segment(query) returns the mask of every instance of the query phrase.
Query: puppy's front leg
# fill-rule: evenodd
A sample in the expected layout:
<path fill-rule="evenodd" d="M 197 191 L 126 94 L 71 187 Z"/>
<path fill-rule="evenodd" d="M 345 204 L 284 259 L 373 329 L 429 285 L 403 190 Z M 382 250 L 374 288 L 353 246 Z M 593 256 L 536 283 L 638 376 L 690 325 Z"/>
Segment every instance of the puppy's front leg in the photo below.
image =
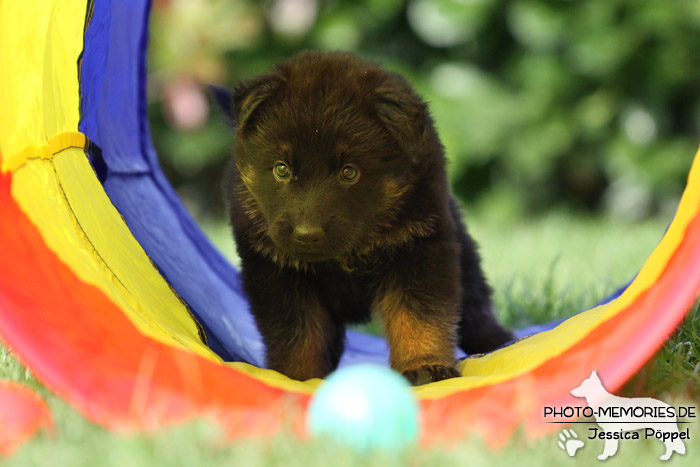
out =
<path fill-rule="evenodd" d="M 388 342 L 390 346 L 390 365 L 397 371 L 403 373 L 412 384 L 417 385 L 459 376 L 454 356 L 460 292 L 459 285 L 459 269 L 453 258 L 457 257 L 452 250 L 453 246 L 447 242 L 423 242 L 421 246 L 411 250 L 410 254 L 401 255 L 389 264 L 385 275 L 377 289 L 373 309 L 384 322 Z"/>
<path fill-rule="evenodd" d="M 252 311 L 266 348 L 266 363 L 269 368 L 280 372 L 293 379 L 304 381 L 311 378 L 323 378 L 335 369 L 343 350 L 344 338 L 344 326 L 332 320 L 326 309 L 322 306 L 315 288 L 315 281 L 312 275 L 279 267 L 273 264 L 267 264 L 265 259 L 260 258 L 252 264 L 247 264 L 243 271 L 244 285 L 251 304 Z"/>

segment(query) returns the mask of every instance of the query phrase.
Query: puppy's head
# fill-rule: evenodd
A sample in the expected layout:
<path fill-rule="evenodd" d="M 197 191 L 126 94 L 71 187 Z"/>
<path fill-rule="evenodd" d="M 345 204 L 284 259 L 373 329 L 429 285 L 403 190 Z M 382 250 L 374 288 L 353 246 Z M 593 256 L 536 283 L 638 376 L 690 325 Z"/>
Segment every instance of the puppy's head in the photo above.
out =
<path fill-rule="evenodd" d="M 306 52 L 280 64 L 272 71 L 243 83 L 233 93 L 233 116 L 236 123 L 235 159 L 239 175 L 238 195 L 246 206 L 246 212 L 261 228 L 283 255 L 297 262 L 312 262 L 346 258 L 367 249 L 381 231 L 390 228 L 403 199 L 415 184 L 429 124 L 426 106 L 404 79 L 354 55 L 343 53 Z"/>

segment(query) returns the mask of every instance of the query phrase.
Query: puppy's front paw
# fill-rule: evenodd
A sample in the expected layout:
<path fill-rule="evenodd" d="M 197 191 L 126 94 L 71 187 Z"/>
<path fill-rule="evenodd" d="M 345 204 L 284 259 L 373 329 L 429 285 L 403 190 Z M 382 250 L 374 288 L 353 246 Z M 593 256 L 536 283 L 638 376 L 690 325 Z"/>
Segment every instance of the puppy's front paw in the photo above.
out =
<path fill-rule="evenodd" d="M 416 386 L 461 376 L 460 372 L 455 368 L 450 366 L 446 366 L 438 364 L 432 365 L 425 365 L 418 367 L 420 368 L 405 371 L 403 374 L 409 381 L 412 385 Z"/>

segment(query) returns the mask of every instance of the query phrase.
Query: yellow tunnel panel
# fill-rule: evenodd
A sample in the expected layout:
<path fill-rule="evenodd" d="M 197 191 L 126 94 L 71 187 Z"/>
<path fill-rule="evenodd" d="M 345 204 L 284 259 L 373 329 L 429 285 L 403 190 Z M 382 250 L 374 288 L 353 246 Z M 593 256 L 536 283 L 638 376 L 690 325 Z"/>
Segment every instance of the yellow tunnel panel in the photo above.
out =
<path fill-rule="evenodd" d="M 198 328 L 188 309 L 165 281 L 131 233 L 105 193 L 82 149 L 69 148 L 55 154 L 52 160 L 42 159 L 30 159 L 13 174 L 12 196 L 39 230 L 48 247 L 84 281 L 97 287 L 124 311 L 141 332 L 164 343 L 187 349 L 216 361 L 221 359 L 200 340 Z"/>
<path fill-rule="evenodd" d="M 0 155 L 6 160 L 19 153 L 26 147 L 41 147 L 50 138 L 61 133 L 78 131 L 80 102 L 77 60 L 83 48 L 83 33 L 87 0 L 64 0 L 56 3 L 43 0 L 2 0 L 0 4 Z"/>

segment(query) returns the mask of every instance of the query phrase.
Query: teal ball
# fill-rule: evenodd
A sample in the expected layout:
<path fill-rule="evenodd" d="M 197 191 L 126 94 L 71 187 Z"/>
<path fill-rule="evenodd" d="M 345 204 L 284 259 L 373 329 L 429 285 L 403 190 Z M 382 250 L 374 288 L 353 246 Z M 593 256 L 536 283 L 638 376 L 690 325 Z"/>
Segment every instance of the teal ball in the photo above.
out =
<path fill-rule="evenodd" d="M 378 449 L 390 451 L 401 449 L 416 442 L 419 434 L 419 407 L 413 391 L 407 381 L 399 374 L 387 368 L 376 365 L 362 364 L 343 368 L 331 374 L 315 393 L 309 405 L 307 416 L 307 426 L 310 433 L 315 436 L 327 436 L 362 452 Z"/>

